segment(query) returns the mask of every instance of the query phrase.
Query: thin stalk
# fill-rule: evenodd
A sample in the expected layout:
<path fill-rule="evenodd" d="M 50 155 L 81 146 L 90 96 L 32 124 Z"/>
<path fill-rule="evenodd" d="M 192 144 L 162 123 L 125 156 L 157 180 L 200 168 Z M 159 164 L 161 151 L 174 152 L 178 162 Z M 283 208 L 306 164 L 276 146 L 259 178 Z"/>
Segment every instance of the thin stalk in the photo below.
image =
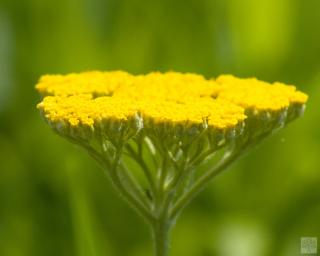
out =
<path fill-rule="evenodd" d="M 144 204 L 145 207 L 149 209 L 151 208 L 150 202 L 147 197 L 145 193 L 143 191 L 141 187 L 134 177 L 130 172 L 124 163 L 121 163 L 119 173 L 118 171 L 118 175 L 125 187 L 128 187 L 128 191 L 129 190 L 134 194 L 132 195 L 136 196 L 139 201 Z"/>
<path fill-rule="evenodd" d="M 151 171 L 144 160 L 142 156 L 142 155 L 136 153 L 133 148 L 129 145 L 126 146 L 126 147 L 130 154 L 127 154 L 140 165 L 143 171 L 143 172 L 147 179 L 149 183 L 151 191 L 154 197 L 155 189 L 155 184 L 152 172 Z"/>
<path fill-rule="evenodd" d="M 148 222 L 152 222 L 154 221 L 154 217 L 146 207 L 136 198 L 128 191 L 121 181 L 117 173 L 118 167 L 120 162 L 120 158 L 122 153 L 122 149 L 123 148 L 119 147 L 116 152 L 115 158 L 113 162 L 112 166 L 108 173 L 115 187 L 118 191 L 128 202 L 131 206 L 137 210 L 137 212 L 141 214 Z"/>
<path fill-rule="evenodd" d="M 167 156 L 164 156 L 161 168 L 159 168 L 157 176 L 158 176 L 158 181 L 159 179 L 157 186 L 158 193 L 164 194 L 163 193 L 163 192 L 165 188 L 165 182 L 167 178 L 168 175 Z"/>
<path fill-rule="evenodd" d="M 205 159 L 212 154 L 213 154 L 218 150 L 215 148 L 210 148 L 210 149 L 200 154 L 189 161 L 188 165 L 191 166 L 197 166 L 199 164 Z"/>
<path fill-rule="evenodd" d="M 224 170 L 240 155 L 238 150 L 237 152 L 228 152 L 222 159 L 214 168 L 207 172 L 197 180 L 189 190 L 183 195 L 180 198 L 173 206 L 170 212 L 170 217 L 171 219 L 175 219 L 182 209 L 201 191 L 212 179 L 214 177 Z"/>

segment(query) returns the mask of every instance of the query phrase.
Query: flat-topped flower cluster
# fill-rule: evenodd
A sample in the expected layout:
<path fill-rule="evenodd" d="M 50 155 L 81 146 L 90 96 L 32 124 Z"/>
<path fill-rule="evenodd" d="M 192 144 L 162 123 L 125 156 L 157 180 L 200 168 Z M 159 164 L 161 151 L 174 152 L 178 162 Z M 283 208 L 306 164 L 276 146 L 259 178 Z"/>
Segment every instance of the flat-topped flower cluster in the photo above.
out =
<path fill-rule="evenodd" d="M 174 72 L 160 73 L 156 72 L 137 76 L 121 71 L 106 72 L 92 71 L 93 72 L 76 73 L 65 75 L 43 75 L 36 86 L 37 90 L 44 96 L 43 101 L 37 106 L 43 112 L 45 117 L 51 124 L 59 126 L 63 125 L 72 127 L 81 126 L 88 126 L 92 128 L 99 126 L 104 122 L 120 121 L 125 122 L 140 116 L 144 126 L 153 125 L 181 125 L 185 127 L 196 125 L 202 125 L 221 130 L 237 127 L 247 118 L 250 112 L 260 113 L 264 112 L 270 114 L 282 112 L 286 114 L 291 107 L 303 106 L 307 99 L 307 95 L 299 91 L 295 87 L 279 83 L 270 84 L 253 78 L 249 79 L 240 79 L 230 75 L 220 76 L 216 79 L 207 80 L 203 76 L 194 74 L 185 74 Z"/>

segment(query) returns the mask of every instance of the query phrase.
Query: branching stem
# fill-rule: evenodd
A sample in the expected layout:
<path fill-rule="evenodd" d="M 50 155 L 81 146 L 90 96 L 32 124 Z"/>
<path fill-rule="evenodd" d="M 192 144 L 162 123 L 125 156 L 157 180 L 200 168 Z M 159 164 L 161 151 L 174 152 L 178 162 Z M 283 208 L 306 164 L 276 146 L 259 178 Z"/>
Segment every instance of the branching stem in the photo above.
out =
<path fill-rule="evenodd" d="M 143 171 L 145 176 L 147 179 L 149 183 L 152 194 L 153 197 L 155 193 L 155 183 L 154 178 L 151 171 L 146 163 L 143 158 L 142 154 L 137 154 L 133 148 L 132 149 L 131 145 L 126 145 L 126 149 L 128 150 L 130 156 L 139 164 Z"/>
<path fill-rule="evenodd" d="M 180 212 L 201 190 L 205 188 L 205 187 L 212 179 L 214 177 L 224 170 L 239 156 L 239 152 L 238 151 L 234 152 L 231 152 L 227 151 L 226 153 L 219 163 L 212 168 L 212 169 L 208 171 L 196 181 L 186 193 L 181 196 L 178 200 L 173 206 L 170 212 L 170 217 L 171 219 L 175 219 Z"/>

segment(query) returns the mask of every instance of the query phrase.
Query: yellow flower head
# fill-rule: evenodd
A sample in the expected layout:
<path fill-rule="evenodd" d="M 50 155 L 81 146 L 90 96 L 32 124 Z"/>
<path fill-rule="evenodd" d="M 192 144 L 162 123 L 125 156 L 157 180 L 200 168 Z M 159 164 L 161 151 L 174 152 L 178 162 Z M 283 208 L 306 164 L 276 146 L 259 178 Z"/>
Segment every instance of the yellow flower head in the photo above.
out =
<path fill-rule="evenodd" d="M 185 74 L 174 72 L 161 73 L 157 72 L 136 76 L 121 71 L 105 72 L 93 71 L 76 74 L 60 75 L 45 75 L 41 77 L 35 88 L 45 97 L 38 106 L 49 123 L 57 130 L 76 131 L 85 127 L 90 131 L 103 133 L 111 127 L 119 129 L 127 125 L 138 125 L 137 131 L 143 127 L 147 130 L 163 127 L 189 129 L 196 127 L 208 128 L 217 132 L 224 132 L 240 128 L 248 125 L 262 131 L 270 131 L 278 126 L 280 121 L 281 125 L 297 117 L 307 100 L 307 95 L 296 90 L 295 86 L 290 86 L 279 83 L 270 84 L 253 78 L 247 79 L 242 79 L 229 75 L 224 75 L 215 79 L 207 80 L 203 76 L 194 74 Z"/>

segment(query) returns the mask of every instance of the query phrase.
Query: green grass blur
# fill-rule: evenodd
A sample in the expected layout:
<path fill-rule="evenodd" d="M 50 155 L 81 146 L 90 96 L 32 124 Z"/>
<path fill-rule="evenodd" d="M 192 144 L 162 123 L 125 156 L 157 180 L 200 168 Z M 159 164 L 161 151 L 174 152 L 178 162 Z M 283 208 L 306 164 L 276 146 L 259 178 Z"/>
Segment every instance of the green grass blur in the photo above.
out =
<path fill-rule="evenodd" d="M 277 80 L 296 85 L 310 96 L 305 116 L 271 137 L 221 175 L 184 211 L 173 232 L 172 255 L 195 256 L 285 256 L 300 255 L 300 237 L 320 237 L 320 54 L 320 0 L 158 0 L 154 1 L 140 0 L 54 0 L 0 0 L 0 256 L 54 256 L 58 255 L 95 256 L 150 256 L 152 248 L 149 231 L 142 220 L 118 197 L 100 168 L 85 152 L 54 134 L 41 118 L 35 107 L 40 98 L 33 88 L 40 75 L 47 73 L 63 73 L 97 69 L 102 70 L 122 69 L 136 74 L 157 70 L 171 70 L 200 73 L 209 78 L 224 73 L 230 73 L 243 77 L 254 76 L 267 81 Z"/>

